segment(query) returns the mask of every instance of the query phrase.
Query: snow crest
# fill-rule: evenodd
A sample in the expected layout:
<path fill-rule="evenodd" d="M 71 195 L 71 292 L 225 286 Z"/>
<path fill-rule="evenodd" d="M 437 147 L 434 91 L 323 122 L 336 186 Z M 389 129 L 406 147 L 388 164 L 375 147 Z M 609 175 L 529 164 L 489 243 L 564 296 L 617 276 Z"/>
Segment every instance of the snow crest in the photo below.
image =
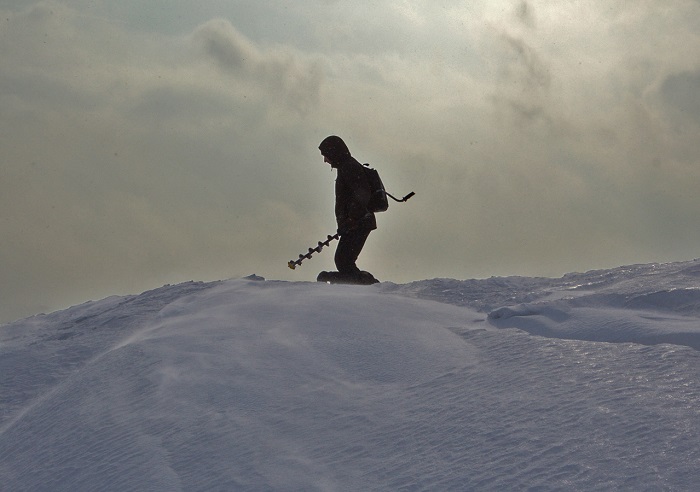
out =
<path fill-rule="evenodd" d="M 700 387 L 700 355 L 698 351 L 700 268 L 697 262 L 663 265 L 642 265 L 548 279 L 507 278 L 463 281 L 439 279 L 400 285 L 350 286 L 266 281 L 259 277 L 211 283 L 185 283 L 123 298 L 115 297 L 0 327 L 0 474 L 3 490 L 59 491 L 118 490 L 188 491 L 223 490 L 368 490 L 657 489 L 692 490 L 700 479 Z"/>

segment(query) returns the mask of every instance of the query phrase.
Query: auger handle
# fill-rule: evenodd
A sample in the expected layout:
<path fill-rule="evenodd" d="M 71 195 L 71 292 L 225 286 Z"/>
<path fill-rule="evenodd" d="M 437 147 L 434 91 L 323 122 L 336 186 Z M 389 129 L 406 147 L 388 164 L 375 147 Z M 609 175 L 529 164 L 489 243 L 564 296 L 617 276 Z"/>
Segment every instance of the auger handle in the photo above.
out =
<path fill-rule="evenodd" d="M 412 191 L 401 199 L 398 199 L 396 198 L 392 195 L 387 192 L 386 191 L 386 195 L 393 199 L 394 201 L 399 202 L 405 202 L 416 194 Z"/>

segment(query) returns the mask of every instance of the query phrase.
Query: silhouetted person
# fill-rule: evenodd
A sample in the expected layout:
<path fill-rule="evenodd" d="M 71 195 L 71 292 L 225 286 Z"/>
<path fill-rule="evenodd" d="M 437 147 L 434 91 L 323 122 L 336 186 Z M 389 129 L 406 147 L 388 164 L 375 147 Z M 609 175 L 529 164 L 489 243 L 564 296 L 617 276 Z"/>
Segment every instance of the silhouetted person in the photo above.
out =
<path fill-rule="evenodd" d="M 378 282 L 372 275 L 359 269 L 356 264 L 357 259 L 371 231 L 377 228 L 375 215 L 367 209 L 371 194 L 365 171 L 362 165 L 353 157 L 343 140 L 337 136 L 329 136 L 322 141 L 319 148 L 325 162 L 338 171 L 335 186 L 335 215 L 340 238 L 334 258 L 338 272 L 320 272 L 318 281 L 371 284 Z"/>

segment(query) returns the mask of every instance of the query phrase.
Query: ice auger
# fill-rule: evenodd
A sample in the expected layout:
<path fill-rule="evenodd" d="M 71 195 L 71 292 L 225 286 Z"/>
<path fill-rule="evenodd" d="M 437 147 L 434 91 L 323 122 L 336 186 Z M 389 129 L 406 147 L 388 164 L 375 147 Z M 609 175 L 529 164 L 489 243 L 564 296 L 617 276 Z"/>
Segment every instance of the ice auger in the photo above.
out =
<path fill-rule="evenodd" d="M 298 260 L 291 260 L 288 262 L 288 266 L 290 269 L 294 269 L 301 264 L 304 259 L 310 259 L 314 252 L 321 252 L 324 246 L 328 246 L 333 240 L 339 239 L 339 234 L 332 235 L 334 236 L 328 235 L 326 241 L 319 241 L 317 246 L 314 248 L 309 248 L 307 254 L 300 254 Z"/>
<path fill-rule="evenodd" d="M 387 210 L 388 206 L 387 196 L 398 202 L 405 202 L 416 194 L 411 192 L 402 198 L 398 199 L 386 192 L 377 172 L 373 169 L 365 168 L 376 176 L 376 191 L 373 193 L 379 193 L 382 197 L 379 202 L 384 203 L 374 210 L 369 210 L 375 212 L 381 212 Z M 310 259 L 314 252 L 321 252 L 324 246 L 328 246 L 330 242 L 339 238 L 339 233 L 334 235 L 328 235 L 326 241 L 319 241 L 317 246 L 314 248 L 309 248 L 307 254 L 300 254 L 298 260 L 289 260 L 288 265 L 289 269 L 294 269 L 301 264 L 304 259 Z"/>

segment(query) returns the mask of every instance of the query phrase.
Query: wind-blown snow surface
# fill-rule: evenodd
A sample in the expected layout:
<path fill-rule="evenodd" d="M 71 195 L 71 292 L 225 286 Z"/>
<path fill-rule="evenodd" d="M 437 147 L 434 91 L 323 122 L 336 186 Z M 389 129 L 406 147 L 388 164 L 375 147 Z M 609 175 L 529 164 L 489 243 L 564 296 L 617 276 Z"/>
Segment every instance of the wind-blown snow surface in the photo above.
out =
<path fill-rule="evenodd" d="M 560 279 L 508 278 L 463 281 L 439 279 L 403 285 L 339 286 L 246 279 L 168 286 L 136 296 L 110 298 L 0 326 L 0 489 L 12 491 L 410 490 L 696 490 L 700 472 L 700 261 L 662 265 L 642 265 L 566 276 Z"/>

